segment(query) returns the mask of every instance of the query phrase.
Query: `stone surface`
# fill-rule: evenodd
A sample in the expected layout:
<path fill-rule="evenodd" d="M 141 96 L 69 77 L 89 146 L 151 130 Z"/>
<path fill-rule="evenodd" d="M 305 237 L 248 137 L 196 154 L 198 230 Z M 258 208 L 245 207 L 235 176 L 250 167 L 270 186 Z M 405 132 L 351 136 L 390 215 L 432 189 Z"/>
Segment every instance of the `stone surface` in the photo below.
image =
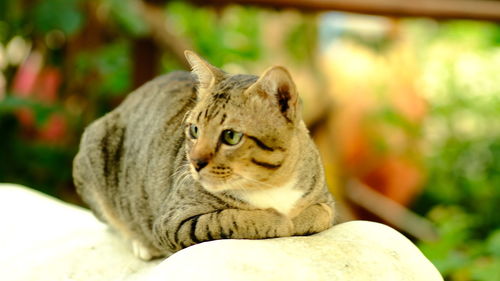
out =
<path fill-rule="evenodd" d="M 134 257 L 128 245 L 111 233 L 105 225 L 96 220 L 91 213 L 81 208 L 67 204 L 42 194 L 20 186 L 8 184 L 0 184 L 0 281 L 19 281 L 23 280 L 50 281 L 62 280 L 63 281 L 141 280 L 148 270 L 157 265 L 160 261 L 149 263 L 144 262 Z"/>
<path fill-rule="evenodd" d="M 0 275 L 2 280 L 165 280 L 173 281 L 178 280 L 271 280 L 275 281 L 312 280 L 443 280 L 436 269 L 409 240 L 393 229 L 377 223 L 356 221 L 340 224 L 325 232 L 310 237 L 297 237 L 263 240 L 222 240 L 209 242 L 190 247 L 162 261 L 143 262 L 133 256 L 127 244 L 113 234 L 87 211 L 64 203 L 20 186 L 5 184 L 0 184 Z"/>
<path fill-rule="evenodd" d="M 152 273 L 149 280 L 259 280 L 279 281 L 312 280 L 415 280 L 442 280 L 437 270 L 409 240 L 393 229 L 381 224 L 363 221 L 353 221 L 338 225 L 325 232 L 310 237 L 297 237 L 263 240 L 221 240 L 197 245 L 175 254 L 158 266 Z M 168 278 L 164 277 L 164 272 L 169 272 Z"/>

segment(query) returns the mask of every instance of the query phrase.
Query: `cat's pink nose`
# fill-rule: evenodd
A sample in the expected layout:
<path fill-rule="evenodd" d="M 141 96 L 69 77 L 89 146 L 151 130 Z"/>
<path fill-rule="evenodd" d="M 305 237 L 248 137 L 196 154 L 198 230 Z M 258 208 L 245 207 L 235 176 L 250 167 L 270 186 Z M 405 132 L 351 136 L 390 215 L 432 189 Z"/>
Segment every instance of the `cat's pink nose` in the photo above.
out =
<path fill-rule="evenodd" d="M 192 163 L 196 171 L 198 172 L 206 166 L 207 166 L 208 162 L 206 159 L 192 159 Z"/>

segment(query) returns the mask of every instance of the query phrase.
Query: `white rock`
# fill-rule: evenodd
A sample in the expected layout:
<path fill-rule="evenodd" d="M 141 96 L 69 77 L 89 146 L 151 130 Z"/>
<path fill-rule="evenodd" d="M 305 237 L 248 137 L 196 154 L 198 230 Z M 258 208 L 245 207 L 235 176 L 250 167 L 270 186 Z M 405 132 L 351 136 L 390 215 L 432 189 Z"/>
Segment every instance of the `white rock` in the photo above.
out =
<path fill-rule="evenodd" d="M 297 237 L 263 240 L 221 240 L 204 243 L 184 249 L 163 261 L 143 262 L 133 256 L 128 245 L 111 233 L 87 211 L 64 203 L 20 186 L 0 184 L 0 275 L 2 280 L 169 280 L 201 280 L 234 281 L 257 280 L 261 281 L 328 280 L 442 280 L 437 270 L 408 239 L 395 230 L 384 225 L 370 222 L 356 221 L 340 224 L 325 232 L 307 237 Z"/>
<path fill-rule="evenodd" d="M 310 237 L 297 237 L 263 240 L 219 240 L 193 246 L 175 254 L 159 265 L 152 273 L 149 280 L 167 280 L 171 281 L 184 280 L 257 280 L 261 281 L 330 280 L 402 280 L 443 280 L 436 269 L 408 239 L 393 229 L 381 224 L 364 221 L 353 221 L 338 225 L 325 232 Z"/>
<path fill-rule="evenodd" d="M 114 235 L 87 210 L 68 204 L 18 185 L 6 184 L 0 184 L 0 281 L 23 281 L 27 280 L 46 281 L 63 281 L 142 280 L 146 272 L 161 261 L 156 261 L 149 263 L 144 262 L 134 257 L 128 245 Z"/>

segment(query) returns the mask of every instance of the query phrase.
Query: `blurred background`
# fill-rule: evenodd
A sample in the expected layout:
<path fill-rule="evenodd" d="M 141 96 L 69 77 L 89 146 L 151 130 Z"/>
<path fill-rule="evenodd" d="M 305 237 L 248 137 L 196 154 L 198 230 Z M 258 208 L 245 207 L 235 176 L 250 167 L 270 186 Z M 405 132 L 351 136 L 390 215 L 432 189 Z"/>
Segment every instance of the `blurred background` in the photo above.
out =
<path fill-rule="evenodd" d="M 386 223 L 398 229 L 412 239 L 448 280 L 500 280 L 500 24 L 500 1 L 472 0 L 427 1 L 425 6 L 394 0 L 362 0 L 351 6 L 350 1 L 188 1 L 54 0 L 1 0 L 0 5 L 0 182 L 20 183 L 72 203 L 81 204 L 72 184 L 71 168 L 82 131 L 89 123 L 117 106 L 129 92 L 155 76 L 176 69 L 188 69 L 182 53 L 186 49 L 195 50 L 213 64 L 231 72 L 259 74 L 270 65 L 281 64 L 291 70 L 304 104 L 304 117 L 321 152 L 330 188 L 338 202 L 340 220 L 366 219 Z"/>

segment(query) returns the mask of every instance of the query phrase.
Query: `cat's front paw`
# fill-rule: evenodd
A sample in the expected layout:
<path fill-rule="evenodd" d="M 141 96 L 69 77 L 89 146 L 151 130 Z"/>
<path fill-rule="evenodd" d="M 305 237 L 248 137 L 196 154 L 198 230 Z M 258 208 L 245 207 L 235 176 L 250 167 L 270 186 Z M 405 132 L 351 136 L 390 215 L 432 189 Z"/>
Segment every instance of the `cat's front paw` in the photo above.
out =
<path fill-rule="evenodd" d="M 293 218 L 294 228 L 294 235 L 306 235 L 320 232 L 330 228 L 333 224 L 334 215 L 334 211 L 331 206 L 324 203 L 321 203 L 310 206 L 300 213 L 297 217 Z"/>
<path fill-rule="evenodd" d="M 274 232 L 272 236 L 277 237 L 285 237 L 292 236 L 294 232 L 294 225 L 292 221 L 292 220 L 280 213 L 273 209 L 272 209 L 265 210 L 270 213 L 270 215 L 266 220 L 266 222 L 271 224 L 273 227 L 271 228 L 275 231 Z"/>
<path fill-rule="evenodd" d="M 148 261 L 154 258 L 154 256 L 152 252 L 138 240 L 132 240 L 132 250 L 134 255 L 139 258 L 145 261 Z"/>

